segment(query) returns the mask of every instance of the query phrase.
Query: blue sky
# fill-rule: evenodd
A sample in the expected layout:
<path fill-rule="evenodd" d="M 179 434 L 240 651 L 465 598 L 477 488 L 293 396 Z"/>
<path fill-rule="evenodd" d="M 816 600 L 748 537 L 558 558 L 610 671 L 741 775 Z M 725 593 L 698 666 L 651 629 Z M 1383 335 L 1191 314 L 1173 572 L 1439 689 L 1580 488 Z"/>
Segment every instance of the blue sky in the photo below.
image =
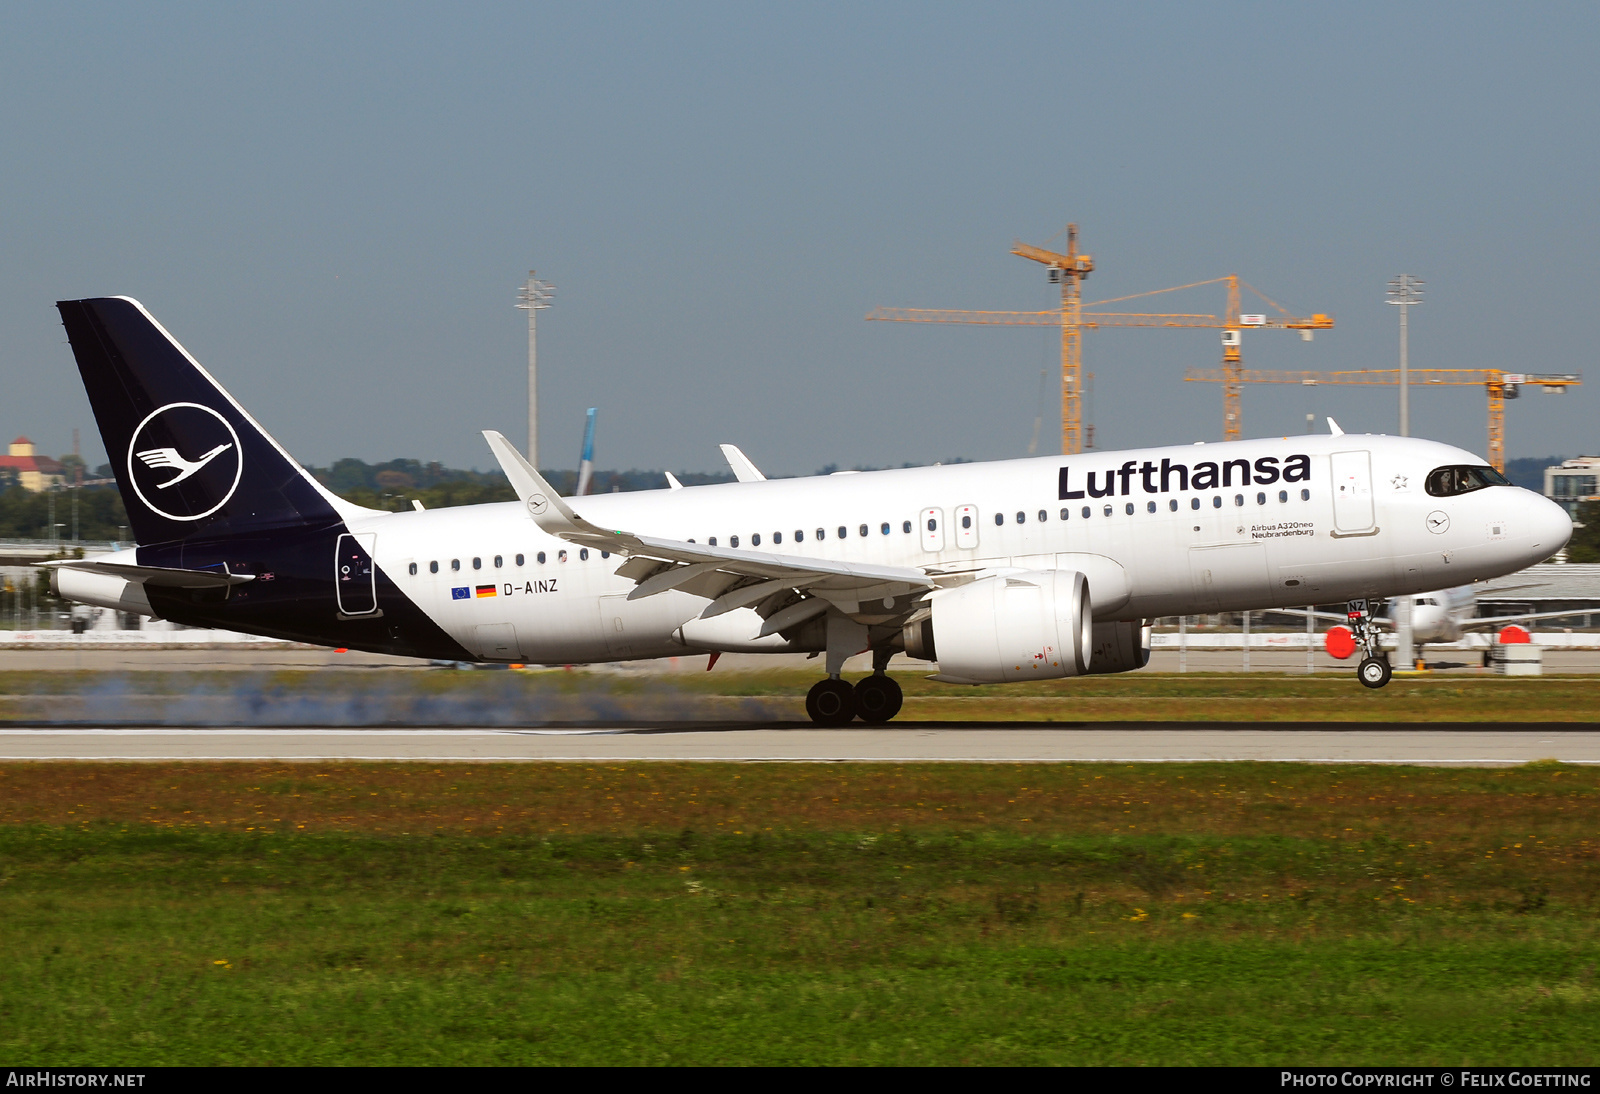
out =
<path fill-rule="evenodd" d="M 1026 454 L 1047 373 L 1041 453 L 1058 437 L 1054 332 L 864 323 L 875 305 L 1042 309 L 1053 300 L 1041 268 L 1007 253 L 1014 237 L 1043 244 L 1073 219 L 1098 266 L 1086 289 L 1092 300 L 1237 272 L 1295 312 L 1331 311 L 1339 325 L 1309 345 L 1286 333 L 1249 337 L 1245 363 L 1262 369 L 1393 367 L 1398 324 L 1382 290 L 1402 270 L 1427 279 L 1428 303 L 1412 312 L 1414 366 L 1600 372 L 1589 368 L 1597 274 L 1597 8 L 1592 5 L 522 4 L 1 5 L 0 17 L 0 430 L 64 453 L 78 425 L 92 460 L 100 449 L 52 301 L 101 293 L 137 296 L 303 461 L 408 456 L 489 467 L 480 428 L 524 436 L 525 325 L 514 294 L 530 266 L 558 285 L 557 306 L 541 315 L 542 465 L 575 465 L 585 406 L 598 405 L 600 465 L 714 469 L 717 441 L 735 441 L 769 472 Z M 1216 331 L 1106 330 L 1086 340 L 1100 448 L 1219 438 L 1220 391 L 1180 380 L 1186 367 L 1218 364 Z M 1394 389 L 1249 388 L 1244 398 L 1247 435 L 1300 432 L 1309 409 L 1355 431 L 1395 431 Z M 1593 389 L 1559 397 L 1532 392 L 1507 410 L 1511 456 L 1600 450 Z M 1484 451 L 1484 397 L 1468 387 L 1413 395 L 1413 432 Z M 1165 300 L 1197 312 L 1221 309 L 1218 290 Z"/>

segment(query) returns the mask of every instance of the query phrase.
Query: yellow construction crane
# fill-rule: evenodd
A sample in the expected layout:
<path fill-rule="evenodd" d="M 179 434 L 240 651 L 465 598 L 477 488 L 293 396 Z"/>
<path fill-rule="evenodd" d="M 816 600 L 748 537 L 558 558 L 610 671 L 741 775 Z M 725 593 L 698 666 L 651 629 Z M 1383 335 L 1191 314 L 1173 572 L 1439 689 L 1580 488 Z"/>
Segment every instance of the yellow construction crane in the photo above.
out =
<path fill-rule="evenodd" d="M 1503 473 L 1505 463 L 1504 402 L 1518 397 L 1521 386 L 1538 385 L 1548 392 L 1564 394 L 1567 388 L 1581 384 L 1581 373 L 1550 374 L 1516 373 L 1493 369 L 1414 369 L 1409 369 L 1410 382 L 1424 386 L 1456 386 L 1483 385 L 1488 399 L 1488 458 L 1492 466 Z M 1223 370 L 1189 369 L 1185 381 L 1240 383 L 1283 383 L 1310 386 L 1325 384 L 1371 385 L 1398 385 L 1399 370 L 1358 370 L 1335 372 L 1242 370 L 1231 376 Z"/>
<path fill-rule="evenodd" d="M 1062 452 L 1073 455 L 1083 450 L 1082 393 L 1082 331 L 1102 327 L 1222 328 L 1223 332 L 1223 371 L 1232 374 L 1242 373 L 1241 332 L 1245 327 L 1300 330 L 1307 341 L 1315 330 L 1333 328 L 1334 322 L 1329 314 L 1296 317 L 1234 275 L 1085 304 L 1081 303 L 1081 283 L 1094 268 L 1092 257 L 1077 250 L 1077 224 L 1068 224 L 1065 254 L 1016 241 L 1010 253 L 1044 264 L 1052 283 L 1060 284 L 1061 308 L 1036 312 L 943 309 L 877 308 L 865 317 L 870 321 L 1039 326 L 1060 326 L 1062 334 L 1061 355 Z M 1226 314 L 1087 312 L 1082 309 L 1214 284 L 1227 284 L 1228 292 Z M 1235 440 L 1241 436 L 1240 387 L 1236 380 L 1225 387 L 1225 440 Z M 1248 289 L 1278 312 L 1276 316 L 1240 314 L 1240 286 Z"/>

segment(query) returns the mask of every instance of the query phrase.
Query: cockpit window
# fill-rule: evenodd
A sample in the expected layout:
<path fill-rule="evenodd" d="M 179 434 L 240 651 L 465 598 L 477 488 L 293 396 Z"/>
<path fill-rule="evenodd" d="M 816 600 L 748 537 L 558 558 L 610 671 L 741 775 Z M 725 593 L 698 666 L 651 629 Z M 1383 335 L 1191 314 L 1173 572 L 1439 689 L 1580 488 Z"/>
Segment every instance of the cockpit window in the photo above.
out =
<path fill-rule="evenodd" d="M 1430 472 L 1426 480 L 1426 491 L 1431 496 L 1446 497 L 1459 495 L 1496 485 L 1511 485 L 1508 479 L 1492 467 L 1486 466 L 1451 466 L 1441 467 Z"/>

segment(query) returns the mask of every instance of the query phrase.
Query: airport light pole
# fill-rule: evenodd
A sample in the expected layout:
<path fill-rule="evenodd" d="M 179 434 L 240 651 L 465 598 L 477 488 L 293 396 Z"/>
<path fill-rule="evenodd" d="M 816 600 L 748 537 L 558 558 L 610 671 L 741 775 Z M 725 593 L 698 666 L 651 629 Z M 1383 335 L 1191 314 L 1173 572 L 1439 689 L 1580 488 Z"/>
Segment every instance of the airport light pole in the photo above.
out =
<path fill-rule="evenodd" d="M 1422 303 L 1423 288 L 1424 282 L 1410 274 L 1401 274 L 1392 279 L 1389 284 L 1387 304 L 1400 307 L 1400 375 L 1399 379 L 1400 397 L 1400 436 L 1409 436 L 1408 331 L 1408 313 L 1410 307 Z"/>
<path fill-rule="evenodd" d="M 536 272 L 530 269 L 525 285 L 519 290 L 517 308 L 527 311 L 528 321 L 528 425 L 527 458 L 532 467 L 538 468 L 537 428 L 538 424 L 536 325 L 537 311 L 551 307 L 556 286 L 536 279 Z"/>
<path fill-rule="evenodd" d="M 1422 303 L 1424 281 L 1409 274 L 1400 274 L 1389 281 L 1386 303 L 1400 308 L 1399 432 L 1402 437 L 1409 436 L 1408 316 L 1410 307 Z M 1397 636 L 1397 658 L 1406 669 L 1414 666 L 1415 656 L 1412 622 L 1414 595 L 1409 593 L 1400 599 L 1395 616 Z"/>

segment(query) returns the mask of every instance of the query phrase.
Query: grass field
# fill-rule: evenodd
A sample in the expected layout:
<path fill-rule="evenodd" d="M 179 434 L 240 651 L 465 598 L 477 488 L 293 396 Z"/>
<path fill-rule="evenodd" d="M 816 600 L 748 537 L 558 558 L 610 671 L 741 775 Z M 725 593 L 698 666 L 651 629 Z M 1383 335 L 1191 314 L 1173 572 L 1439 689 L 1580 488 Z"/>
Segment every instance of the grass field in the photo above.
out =
<path fill-rule="evenodd" d="M 641 720 L 804 720 L 803 697 L 818 673 L 804 670 L 664 675 L 574 672 L 318 671 L 112 674 L 88 672 L 0 672 L 0 721 L 63 721 L 246 724 L 528 724 Z M 1428 722 L 1595 721 L 1600 717 L 1600 676 L 1511 677 L 1468 675 L 1399 676 L 1381 692 L 1360 687 L 1350 673 L 1306 675 L 1224 673 L 1160 674 L 1144 673 L 970 688 L 939 684 L 912 673 L 896 675 L 907 695 L 900 721 L 1240 721 Z"/>
<path fill-rule="evenodd" d="M 4 764 L 0 777 L 0 1056 L 17 1065 L 209 1063 L 1002 1063 L 1593 1064 L 1600 1053 L 1600 771 L 1544 763 L 1505 771 L 1276 765 L 633 765 Z"/>

